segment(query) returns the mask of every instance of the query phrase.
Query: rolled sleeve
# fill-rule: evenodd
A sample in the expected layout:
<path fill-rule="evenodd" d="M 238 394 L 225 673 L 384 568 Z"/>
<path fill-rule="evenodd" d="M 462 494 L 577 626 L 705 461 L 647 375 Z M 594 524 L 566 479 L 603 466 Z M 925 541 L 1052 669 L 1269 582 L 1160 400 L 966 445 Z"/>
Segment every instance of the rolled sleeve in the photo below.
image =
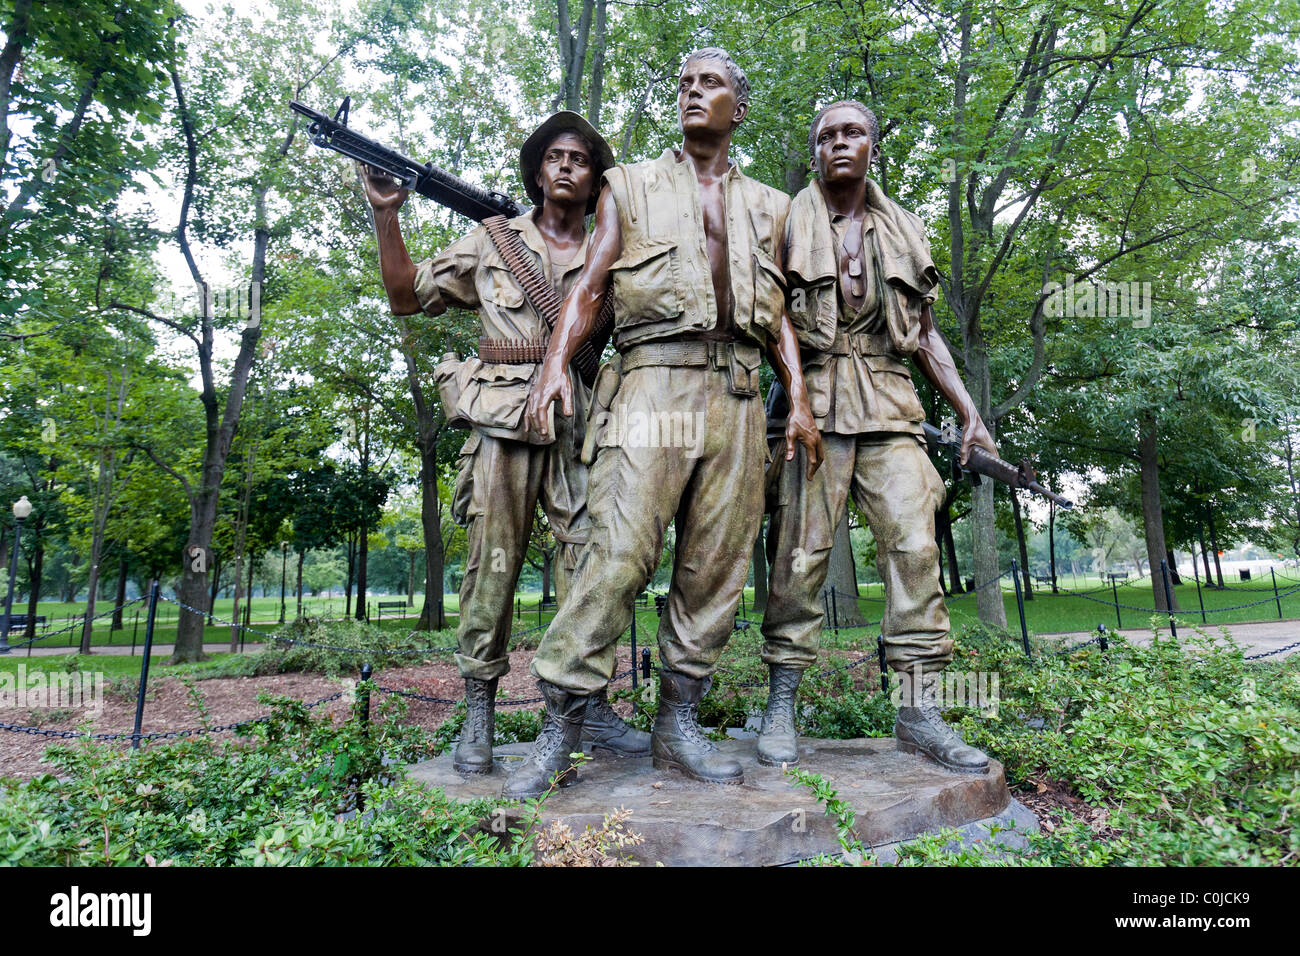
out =
<path fill-rule="evenodd" d="M 475 283 L 475 274 L 480 260 L 479 239 L 480 228 L 454 243 L 435 257 L 424 260 L 417 265 L 414 283 L 414 292 L 424 312 L 430 315 L 439 315 L 450 307 L 477 309 L 480 303 Z"/>

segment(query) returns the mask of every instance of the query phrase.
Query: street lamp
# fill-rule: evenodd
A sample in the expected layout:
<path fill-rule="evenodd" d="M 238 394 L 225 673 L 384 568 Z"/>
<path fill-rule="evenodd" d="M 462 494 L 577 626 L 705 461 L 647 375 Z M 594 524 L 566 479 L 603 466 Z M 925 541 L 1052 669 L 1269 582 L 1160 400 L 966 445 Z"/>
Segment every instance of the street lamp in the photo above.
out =
<path fill-rule="evenodd" d="M 281 541 L 282 555 L 282 576 L 281 599 L 280 624 L 284 624 L 286 615 L 285 595 L 286 593 L 286 572 L 287 552 L 290 544 L 287 541 Z"/>
<path fill-rule="evenodd" d="M 14 503 L 12 510 L 15 518 L 15 536 L 12 557 L 10 563 L 8 586 L 4 607 L 3 617 L 0 622 L 0 655 L 10 654 L 10 648 L 7 640 L 10 628 L 12 604 L 22 525 L 25 519 L 31 514 L 33 507 L 25 495 Z"/>

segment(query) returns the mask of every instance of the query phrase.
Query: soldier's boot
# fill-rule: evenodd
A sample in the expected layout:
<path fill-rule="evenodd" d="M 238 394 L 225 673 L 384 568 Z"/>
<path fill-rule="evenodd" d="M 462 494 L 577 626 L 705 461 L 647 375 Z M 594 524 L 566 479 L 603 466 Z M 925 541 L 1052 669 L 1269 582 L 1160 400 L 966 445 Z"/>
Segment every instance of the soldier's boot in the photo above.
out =
<path fill-rule="evenodd" d="M 712 683 L 711 678 L 699 680 L 661 666 L 659 706 L 651 740 L 653 766 L 659 770 L 675 769 L 696 780 L 715 784 L 738 785 L 743 784 L 743 769 L 739 762 L 720 753 L 714 743 L 707 739 L 698 724 L 696 717 L 699 705 Z"/>
<path fill-rule="evenodd" d="M 587 697 L 569 693 L 562 688 L 540 679 L 538 685 L 545 700 L 546 711 L 542 729 L 530 754 L 506 781 L 501 794 L 505 799 L 525 799 L 542 795 L 551 788 L 553 778 L 559 774 L 556 786 L 565 787 L 577 782 L 577 772 L 569 755 L 579 749 L 582 727 L 588 704 Z"/>
<path fill-rule="evenodd" d="M 908 753 L 926 755 L 951 771 L 966 773 L 988 773 L 990 759 L 981 751 L 968 745 L 942 718 L 937 699 L 937 690 L 941 676 L 938 672 L 921 673 L 919 683 L 914 677 L 910 680 L 914 706 L 899 706 L 894 732 L 898 750 Z M 906 685 L 908 678 L 900 674 Z"/>
<path fill-rule="evenodd" d="M 641 757 L 650 755 L 651 749 L 650 735 L 627 724 L 614 710 L 608 700 L 606 687 L 589 696 L 582 734 L 582 750 L 586 753 L 604 751 L 618 757 Z"/>
<path fill-rule="evenodd" d="M 484 680 L 465 678 L 468 713 L 453 758 L 453 769 L 462 774 L 487 774 L 492 772 L 495 704 L 498 679 Z"/>
<path fill-rule="evenodd" d="M 769 666 L 769 695 L 761 726 L 757 747 L 758 762 L 765 766 L 779 766 L 783 763 L 793 765 L 798 763 L 797 737 L 795 723 L 795 699 L 804 669 L 788 665 L 774 664 Z"/>

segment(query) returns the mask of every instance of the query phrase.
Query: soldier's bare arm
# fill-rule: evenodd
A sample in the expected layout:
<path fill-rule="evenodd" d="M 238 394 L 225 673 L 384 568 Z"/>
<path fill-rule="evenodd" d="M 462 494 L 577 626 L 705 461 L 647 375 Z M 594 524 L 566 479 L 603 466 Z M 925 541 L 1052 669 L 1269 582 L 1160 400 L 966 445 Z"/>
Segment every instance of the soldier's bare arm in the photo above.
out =
<path fill-rule="evenodd" d="M 603 189 L 598 201 L 595 226 L 584 270 L 565 300 L 552 334 L 539 377 L 529 397 L 527 415 L 535 433 L 546 434 L 550 406 L 559 398 L 562 414 L 569 418 L 573 413 L 573 397 L 567 369 L 582 344 L 593 332 L 610 280 L 610 269 L 622 253 L 622 240 L 616 204 L 609 189 Z"/>
<path fill-rule="evenodd" d="M 770 362 L 789 399 L 789 411 L 786 430 L 786 461 L 793 460 L 796 441 L 804 445 L 808 456 L 807 478 L 811 479 L 823 460 L 823 451 L 819 431 L 811 411 L 802 371 L 798 342 L 787 312 L 783 308 L 778 337 L 770 341 L 768 348 Z M 776 264 L 784 271 L 784 248 L 777 248 Z"/>
<path fill-rule="evenodd" d="M 961 379 L 950 352 L 941 334 L 935 329 L 931 310 L 928 304 L 922 308 L 919 342 L 915 358 L 923 373 L 957 411 L 963 422 L 963 442 L 961 463 L 965 464 L 973 447 L 977 444 L 996 456 L 997 449 L 969 393 Z"/>
<path fill-rule="evenodd" d="M 367 165 L 358 163 L 367 199 L 372 207 L 377 237 L 381 277 L 389 300 L 391 314 L 399 316 L 412 315 L 422 311 L 414 289 L 416 268 L 405 245 L 400 229 L 398 213 L 410 192 L 387 175 Z"/>

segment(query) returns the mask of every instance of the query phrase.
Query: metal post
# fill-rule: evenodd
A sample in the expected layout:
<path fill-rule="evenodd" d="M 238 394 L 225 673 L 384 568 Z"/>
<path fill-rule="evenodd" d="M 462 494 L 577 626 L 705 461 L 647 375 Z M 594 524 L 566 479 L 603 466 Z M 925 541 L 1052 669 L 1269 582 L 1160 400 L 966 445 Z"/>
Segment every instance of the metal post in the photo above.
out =
<path fill-rule="evenodd" d="M 882 692 L 888 693 L 889 683 L 885 649 L 883 638 L 883 634 L 877 636 L 877 646 L 879 666 L 881 677 Z"/>
<path fill-rule="evenodd" d="M 135 655 L 136 640 L 138 631 L 139 617 L 139 610 L 137 609 L 134 615 L 133 623 L 131 656 Z"/>
<path fill-rule="evenodd" d="M 1160 565 L 1162 575 L 1171 631 L 1171 637 L 1177 639 L 1176 622 L 1174 616 L 1172 595 L 1170 583 L 1170 579 L 1167 565 L 1167 561 L 1162 559 Z"/>
<path fill-rule="evenodd" d="M 1204 607 L 1202 591 L 1199 581 L 1199 575 L 1197 567 L 1196 556 L 1193 551 L 1193 556 L 1192 567 L 1196 584 L 1198 603 L 1203 624 L 1207 623 L 1206 612 Z"/>
<path fill-rule="evenodd" d="M 516 602 L 517 606 L 516 611 L 516 620 L 522 620 L 522 604 L 521 599 L 517 596 Z"/>
<path fill-rule="evenodd" d="M 1027 657 L 1032 659 L 1032 654 L 1029 643 L 1021 582 L 1017 561 L 1013 559 L 1011 563 L 1011 570 L 1014 582 L 1024 649 Z"/>
<path fill-rule="evenodd" d="M 1122 621 L 1120 615 L 1120 609 L 1118 600 L 1116 578 L 1112 575 L 1111 580 L 1117 620 L 1117 629 L 1122 628 Z"/>
<path fill-rule="evenodd" d="M 830 590 L 831 602 L 832 621 L 834 630 L 838 630 L 838 620 L 837 605 L 836 588 L 832 585 Z"/>
<path fill-rule="evenodd" d="M 1271 565 L 1270 570 L 1275 598 L 1277 604 L 1279 619 L 1282 619 L 1283 615 L 1278 590 L 1275 571 Z"/>
<path fill-rule="evenodd" d="M 641 674 L 642 678 L 648 680 L 651 675 L 651 652 L 648 647 L 641 650 Z"/>
<path fill-rule="evenodd" d="M 1104 624 L 1098 626 L 1099 636 L 1098 641 L 1100 649 L 1104 652 L 1104 651 L 1108 650 L 1109 644 L 1107 637 L 1106 628 Z"/>
<path fill-rule="evenodd" d="M 157 608 L 159 589 L 159 583 L 156 579 L 151 582 L 144 644 L 132 738 L 132 750 L 140 749 L 140 737 L 147 682 L 148 678 L 153 637 Z"/>
<path fill-rule="evenodd" d="M 10 653 L 8 637 L 12 615 L 12 603 L 15 584 L 16 570 L 19 557 L 19 545 L 23 520 L 15 515 L 15 534 L 13 550 L 9 569 L 8 586 L 5 599 L 3 617 L 0 626 L 0 655 L 6 655 Z"/>

